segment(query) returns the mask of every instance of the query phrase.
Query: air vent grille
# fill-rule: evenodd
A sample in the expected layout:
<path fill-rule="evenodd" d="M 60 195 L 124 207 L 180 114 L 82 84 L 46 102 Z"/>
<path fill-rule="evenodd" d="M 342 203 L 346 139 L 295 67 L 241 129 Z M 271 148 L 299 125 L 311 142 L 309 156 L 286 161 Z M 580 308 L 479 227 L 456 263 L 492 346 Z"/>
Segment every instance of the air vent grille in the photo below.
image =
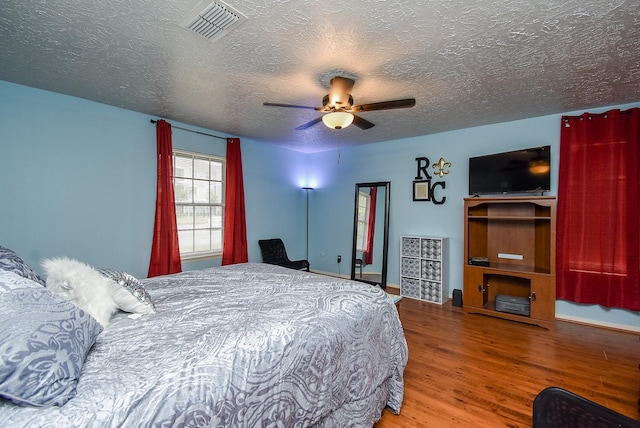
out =
<path fill-rule="evenodd" d="M 179 25 L 200 35 L 212 41 L 218 40 L 230 31 L 234 27 L 238 26 L 246 20 L 244 16 L 230 7 L 220 2 L 211 2 L 205 1 L 200 3 L 185 16 L 179 23 Z"/>

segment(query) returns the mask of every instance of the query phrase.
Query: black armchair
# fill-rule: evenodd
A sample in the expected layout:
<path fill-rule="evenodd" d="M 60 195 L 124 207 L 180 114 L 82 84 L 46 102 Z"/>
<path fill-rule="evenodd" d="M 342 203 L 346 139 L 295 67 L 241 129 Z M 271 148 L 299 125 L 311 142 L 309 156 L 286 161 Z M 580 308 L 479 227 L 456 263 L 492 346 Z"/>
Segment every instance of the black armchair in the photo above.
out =
<path fill-rule="evenodd" d="M 367 265 L 366 261 L 367 257 L 367 253 L 365 250 L 360 258 L 356 258 L 355 263 L 355 268 L 360 270 L 359 271 L 359 275 L 361 279 L 363 274 L 362 269 Z"/>
<path fill-rule="evenodd" d="M 548 387 L 540 392 L 536 397 L 533 403 L 533 428 L 640 428 L 640 422 L 634 420 L 590 400 L 558 387 Z"/>
<path fill-rule="evenodd" d="M 264 263 L 272 264 L 298 270 L 305 269 L 309 272 L 309 264 L 308 260 L 295 260 L 293 261 L 288 258 L 284 244 L 282 240 L 278 238 L 272 238 L 274 239 L 258 240 L 259 243 Z"/>

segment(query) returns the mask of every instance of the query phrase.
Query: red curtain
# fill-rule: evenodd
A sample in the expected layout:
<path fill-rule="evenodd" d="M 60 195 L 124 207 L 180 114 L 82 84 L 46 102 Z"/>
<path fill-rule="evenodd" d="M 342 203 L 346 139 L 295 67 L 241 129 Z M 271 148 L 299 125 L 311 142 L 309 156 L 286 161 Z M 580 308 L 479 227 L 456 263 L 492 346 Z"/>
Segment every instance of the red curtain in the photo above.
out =
<path fill-rule="evenodd" d="M 148 276 L 149 277 L 182 272 L 178 238 L 173 180 L 173 163 L 171 125 L 163 120 L 158 120 L 156 127 L 157 151 L 157 190 L 155 219 L 152 248 Z"/>
<path fill-rule="evenodd" d="M 244 263 L 248 261 L 245 206 L 240 139 L 236 138 L 227 138 L 226 176 L 224 234 L 222 265 Z"/>
<path fill-rule="evenodd" d="M 560 163 L 558 195 L 557 256 L 557 298 L 577 302 L 640 311 L 640 262 L 640 214 L 640 155 L 640 108 L 625 111 L 613 110 L 603 114 L 585 114 L 575 117 L 563 117 L 561 132 Z"/>
<path fill-rule="evenodd" d="M 365 259 L 365 264 L 372 264 L 373 262 L 374 237 L 376 217 L 377 197 L 377 187 L 372 187 L 370 190 L 369 212 L 367 234 L 366 254 Z"/>

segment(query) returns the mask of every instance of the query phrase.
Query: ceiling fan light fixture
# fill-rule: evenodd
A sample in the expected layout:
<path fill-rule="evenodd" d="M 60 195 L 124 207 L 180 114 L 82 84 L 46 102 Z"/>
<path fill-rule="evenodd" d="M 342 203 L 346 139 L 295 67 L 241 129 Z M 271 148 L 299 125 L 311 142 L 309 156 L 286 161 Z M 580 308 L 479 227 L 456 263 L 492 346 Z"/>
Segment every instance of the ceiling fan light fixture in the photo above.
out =
<path fill-rule="evenodd" d="M 338 112 L 331 112 L 326 114 L 322 116 L 322 120 L 326 126 L 332 129 L 342 129 L 346 128 L 351 125 L 354 119 L 353 114 L 345 112 L 340 111 Z"/>

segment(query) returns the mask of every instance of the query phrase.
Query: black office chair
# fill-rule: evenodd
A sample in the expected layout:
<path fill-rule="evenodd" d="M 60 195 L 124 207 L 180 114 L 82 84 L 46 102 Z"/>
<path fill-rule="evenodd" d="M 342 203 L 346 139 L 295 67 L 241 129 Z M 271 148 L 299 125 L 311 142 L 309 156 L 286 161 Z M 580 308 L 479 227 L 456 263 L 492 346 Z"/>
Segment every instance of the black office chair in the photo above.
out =
<path fill-rule="evenodd" d="M 288 258 L 283 241 L 279 238 L 272 238 L 274 239 L 259 240 L 263 261 L 265 263 L 277 265 L 298 270 L 305 269 L 309 272 L 309 262 L 306 260 L 295 260 L 293 261 Z"/>
<path fill-rule="evenodd" d="M 533 403 L 533 428 L 640 428 L 640 422 L 634 420 L 590 400 L 558 387 L 548 387 L 540 392 L 536 397 Z"/>

